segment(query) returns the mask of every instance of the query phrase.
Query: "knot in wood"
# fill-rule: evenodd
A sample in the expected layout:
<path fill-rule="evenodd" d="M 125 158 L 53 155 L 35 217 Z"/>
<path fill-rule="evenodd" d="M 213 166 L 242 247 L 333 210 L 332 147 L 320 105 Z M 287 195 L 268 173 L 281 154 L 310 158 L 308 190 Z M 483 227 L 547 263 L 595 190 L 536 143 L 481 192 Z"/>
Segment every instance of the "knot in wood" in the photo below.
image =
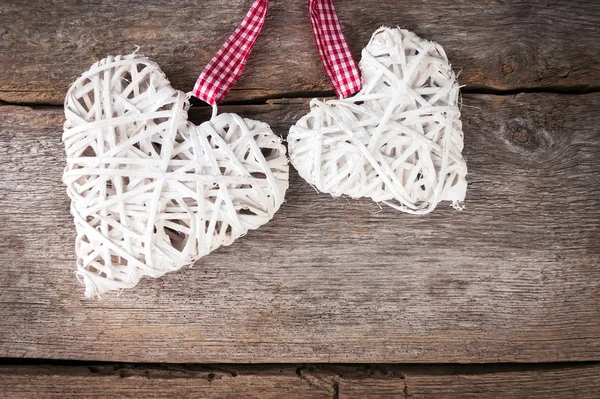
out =
<path fill-rule="evenodd" d="M 511 62 L 512 63 L 506 63 L 503 67 L 503 71 L 505 74 L 509 74 L 515 71 L 516 67 L 516 65 L 515 64 Z"/>
<path fill-rule="evenodd" d="M 532 122 L 519 119 L 514 119 L 507 122 L 505 128 L 505 136 L 511 145 L 521 150 L 531 153 L 536 152 L 542 144 L 543 140 L 543 133 L 539 133 L 539 129 L 534 128 Z"/>

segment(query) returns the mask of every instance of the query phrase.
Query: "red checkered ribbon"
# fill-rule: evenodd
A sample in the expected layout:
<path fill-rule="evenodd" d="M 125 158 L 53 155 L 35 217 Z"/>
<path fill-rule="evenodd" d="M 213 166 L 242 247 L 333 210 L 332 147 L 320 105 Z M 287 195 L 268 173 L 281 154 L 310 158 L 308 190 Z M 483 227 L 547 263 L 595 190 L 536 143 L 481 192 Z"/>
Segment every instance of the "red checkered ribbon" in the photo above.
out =
<path fill-rule="evenodd" d="M 359 70 L 343 34 L 342 28 L 334 6 L 333 0 L 309 0 L 309 10 L 313 33 L 318 50 L 326 73 L 338 97 L 345 98 L 355 93 L 360 90 L 362 83 Z"/>
<path fill-rule="evenodd" d="M 256 0 L 241 23 L 223 45 L 204 69 L 198 79 L 192 92 L 194 96 L 214 106 L 221 102 L 239 78 L 255 43 L 264 24 L 268 8 L 269 0 Z"/>

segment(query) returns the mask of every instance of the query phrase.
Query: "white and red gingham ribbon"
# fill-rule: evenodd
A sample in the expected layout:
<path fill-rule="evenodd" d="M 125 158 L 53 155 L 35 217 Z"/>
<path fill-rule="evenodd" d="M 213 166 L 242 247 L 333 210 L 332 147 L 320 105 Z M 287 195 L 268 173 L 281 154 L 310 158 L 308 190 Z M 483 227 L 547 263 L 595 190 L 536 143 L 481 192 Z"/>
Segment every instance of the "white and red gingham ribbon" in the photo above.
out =
<path fill-rule="evenodd" d="M 269 0 L 255 0 L 244 19 L 215 55 L 204 69 L 198 79 L 192 92 L 194 96 L 213 106 L 221 102 L 239 78 L 256 41 L 264 24 L 268 8 Z M 325 71 L 338 97 L 345 98 L 360 90 L 362 84 L 358 67 L 353 58 L 345 38 L 332 0 L 309 0 L 309 11 L 312 28 L 315 40 Z"/>
<path fill-rule="evenodd" d="M 231 35 L 204 69 L 196 82 L 192 94 L 196 97 L 213 106 L 221 102 L 239 78 L 255 43 L 264 24 L 268 8 L 269 0 L 256 0 L 241 23 Z"/>
<path fill-rule="evenodd" d="M 333 0 L 309 0 L 309 10 L 312 28 L 316 44 L 326 73 L 336 93 L 339 98 L 345 98 L 355 93 L 361 89 L 362 84 L 359 69 L 352 55 L 342 30 L 342 28 L 334 6 Z"/>

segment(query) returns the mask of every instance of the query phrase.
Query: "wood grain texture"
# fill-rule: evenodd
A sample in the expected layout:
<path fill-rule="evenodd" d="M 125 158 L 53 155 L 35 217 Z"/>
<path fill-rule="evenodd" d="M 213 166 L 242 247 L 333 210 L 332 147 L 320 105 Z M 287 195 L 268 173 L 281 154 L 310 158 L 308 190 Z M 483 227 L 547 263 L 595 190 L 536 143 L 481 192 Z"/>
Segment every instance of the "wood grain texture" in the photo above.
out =
<path fill-rule="evenodd" d="M 0 100 L 13 103 L 35 103 L 62 104 L 68 85 L 97 60 L 106 56 L 132 52 L 137 44 L 143 53 L 159 63 L 176 88 L 190 91 L 198 74 L 241 20 L 250 4 L 250 0 L 180 0 L 167 2 L 156 0 L 97 1 L 93 0 L 70 2 L 55 0 L 5 0 L 0 3 Z M 443 45 L 454 68 L 460 72 L 460 82 L 471 88 L 486 87 L 500 89 L 533 88 L 598 88 L 600 79 L 600 53 L 594 50 L 600 40 L 600 3 L 592 1 L 564 0 L 549 2 L 541 0 L 468 0 L 457 2 L 442 0 L 387 1 L 371 0 L 338 0 L 336 5 L 352 50 L 357 58 L 373 32 L 382 25 L 400 26 Z M 273 0 L 267 22 L 242 78 L 228 96 L 228 101 L 286 97 L 314 91 L 331 91 L 315 48 L 308 18 L 306 1 Z"/>
<path fill-rule="evenodd" d="M 512 96 L 467 95 L 464 99 L 465 154 L 469 168 L 466 210 L 459 212 L 442 206 L 426 217 L 415 217 L 363 200 L 334 199 L 316 192 L 293 172 L 286 202 L 271 223 L 204 258 L 193 267 L 154 280 L 144 279 L 136 289 L 94 301 L 86 300 L 74 274 L 74 228 L 68 211 L 69 201 L 60 180 L 65 161 L 61 139 L 62 109 L 0 106 L 0 356 L 17 357 L 145 362 L 370 362 L 550 362 L 600 359 L 600 93 L 579 96 L 536 94 Z M 307 110 L 306 100 L 291 100 L 221 109 L 266 121 L 281 135 Z M 208 108 L 193 110 L 196 121 L 206 117 Z"/>
<path fill-rule="evenodd" d="M 331 398 L 330 391 L 333 387 L 315 387 L 298 377 L 294 368 L 279 368 L 251 370 L 241 367 L 233 367 L 228 371 L 216 368 L 181 367 L 92 366 L 86 367 L 26 366 L 0 366 L 0 377 L 2 381 L 0 392 L 6 398 L 68 398 L 226 398 L 274 399 L 279 398 L 299 399 L 304 398 Z"/>
<path fill-rule="evenodd" d="M 67 366 L 0 366 L 0 393 L 9 398 L 51 398 L 138 397 L 151 398 L 169 397 L 176 398 L 309 398 L 337 399 L 366 398 L 410 398 L 414 399 L 433 398 L 437 399 L 474 398 L 483 399 L 510 398 L 547 399 L 596 398 L 600 387 L 600 366 L 596 364 L 577 364 L 573 365 L 548 365 L 515 367 L 495 366 L 420 366 L 412 365 L 392 366 L 388 365 L 370 366 L 247 366 L 233 365 L 193 366 L 189 365 L 167 366 L 127 365 Z"/>

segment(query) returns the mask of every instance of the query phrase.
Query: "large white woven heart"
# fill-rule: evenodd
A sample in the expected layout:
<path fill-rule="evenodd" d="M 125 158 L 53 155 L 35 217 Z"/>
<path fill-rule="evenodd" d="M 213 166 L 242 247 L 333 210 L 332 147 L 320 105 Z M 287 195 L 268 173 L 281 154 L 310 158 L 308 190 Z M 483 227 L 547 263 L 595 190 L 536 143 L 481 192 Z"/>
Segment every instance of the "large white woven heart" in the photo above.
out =
<path fill-rule="evenodd" d="M 439 44 L 425 40 L 406 30 L 383 28 L 376 31 L 362 54 L 363 89 L 349 99 L 325 101 L 312 100 L 310 113 L 302 118 L 290 130 L 288 141 L 290 160 L 303 178 L 320 190 L 336 196 L 367 197 L 410 213 L 428 213 L 442 200 L 452 201 L 454 208 L 460 208 L 466 193 L 466 164 L 462 157 L 463 136 L 458 103 L 459 87 L 444 51 Z"/>
<path fill-rule="evenodd" d="M 288 183 L 288 168 L 284 145 L 267 124 L 242 118 L 235 114 L 221 114 L 197 127 L 187 120 L 188 99 L 183 92 L 173 89 L 157 65 L 142 56 L 130 55 L 106 58 L 97 63 L 74 83 L 67 94 L 65 105 L 66 119 L 63 137 L 67 155 L 67 166 L 63 178 L 71 201 L 71 210 L 77 229 L 76 247 L 78 274 L 85 283 L 87 297 L 98 296 L 109 290 L 131 288 L 145 275 L 155 277 L 194 263 L 200 257 L 223 245 L 229 245 L 237 238 L 269 221 L 283 202 Z"/>

